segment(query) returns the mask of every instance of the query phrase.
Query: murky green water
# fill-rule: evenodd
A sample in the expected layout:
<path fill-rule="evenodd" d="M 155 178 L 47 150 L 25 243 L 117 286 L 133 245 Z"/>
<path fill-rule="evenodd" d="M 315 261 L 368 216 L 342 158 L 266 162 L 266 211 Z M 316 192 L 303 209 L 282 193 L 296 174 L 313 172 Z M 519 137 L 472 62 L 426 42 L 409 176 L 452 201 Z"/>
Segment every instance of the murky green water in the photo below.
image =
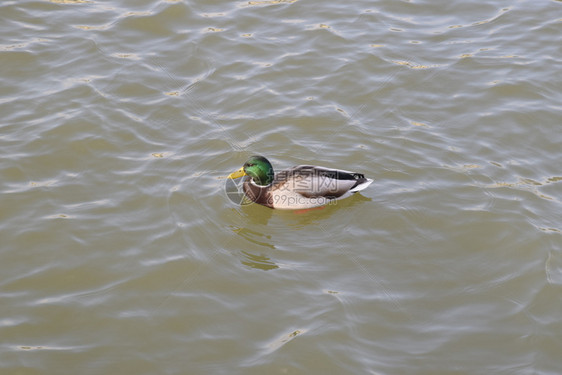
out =
<path fill-rule="evenodd" d="M 562 3 L 558 1 L 491 1 L 478 4 L 459 1 L 228 1 L 5 1 L 1 3 L 0 86 L 0 239 L 0 373 L 13 374 L 556 374 L 562 373 L 562 204 L 561 59 Z M 376 181 L 363 193 L 320 210 L 302 213 L 273 211 L 257 205 L 237 206 L 227 198 L 222 177 L 235 170 L 252 154 L 266 155 L 279 170 L 302 162 L 362 172 Z"/>

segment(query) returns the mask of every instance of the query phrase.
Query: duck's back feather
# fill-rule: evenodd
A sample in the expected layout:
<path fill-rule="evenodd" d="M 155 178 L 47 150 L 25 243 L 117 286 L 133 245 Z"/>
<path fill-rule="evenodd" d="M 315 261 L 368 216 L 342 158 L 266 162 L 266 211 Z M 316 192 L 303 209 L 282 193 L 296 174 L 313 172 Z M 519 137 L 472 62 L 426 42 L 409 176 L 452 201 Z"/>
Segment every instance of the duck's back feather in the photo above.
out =
<path fill-rule="evenodd" d="M 366 179 L 363 174 L 347 171 L 308 165 L 300 165 L 288 170 L 280 172 L 276 175 L 271 188 L 272 193 L 278 190 L 291 191 L 297 193 L 306 198 L 316 198 L 323 197 L 327 199 L 335 199 L 341 197 L 347 193 L 361 190 L 373 181 Z"/>

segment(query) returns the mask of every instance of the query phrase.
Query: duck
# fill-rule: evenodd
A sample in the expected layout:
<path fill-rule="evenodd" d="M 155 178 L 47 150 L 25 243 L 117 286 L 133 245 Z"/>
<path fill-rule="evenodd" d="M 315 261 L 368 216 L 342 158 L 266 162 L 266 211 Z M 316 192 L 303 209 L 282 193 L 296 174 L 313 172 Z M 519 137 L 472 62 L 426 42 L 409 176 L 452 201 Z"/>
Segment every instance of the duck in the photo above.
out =
<path fill-rule="evenodd" d="M 275 174 L 271 162 L 261 155 L 254 155 L 249 158 L 239 170 L 230 174 L 227 178 L 234 179 L 246 177 L 242 185 L 245 196 L 252 202 L 274 209 L 299 210 L 313 208 L 331 204 L 338 200 L 346 198 L 368 187 L 374 181 L 361 173 L 310 165 L 299 165 Z"/>

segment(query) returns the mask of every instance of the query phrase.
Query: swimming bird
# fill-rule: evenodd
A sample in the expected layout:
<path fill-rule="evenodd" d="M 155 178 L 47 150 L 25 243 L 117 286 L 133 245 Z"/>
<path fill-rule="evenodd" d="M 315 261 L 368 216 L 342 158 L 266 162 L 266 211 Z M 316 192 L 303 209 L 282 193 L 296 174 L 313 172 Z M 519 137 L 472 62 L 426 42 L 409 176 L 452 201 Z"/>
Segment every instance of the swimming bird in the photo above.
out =
<path fill-rule="evenodd" d="M 351 195 L 368 187 L 373 181 L 360 173 L 309 165 L 300 165 L 275 174 L 272 165 L 264 156 L 254 155 L 249 158 L 239 170 L 230 174 L 228 178 L 234 179 L 247 176 L 243 184 L 243 190 L 246 196 L 253 202 L 275 209 L 304 209 L 322 206 Z"/>

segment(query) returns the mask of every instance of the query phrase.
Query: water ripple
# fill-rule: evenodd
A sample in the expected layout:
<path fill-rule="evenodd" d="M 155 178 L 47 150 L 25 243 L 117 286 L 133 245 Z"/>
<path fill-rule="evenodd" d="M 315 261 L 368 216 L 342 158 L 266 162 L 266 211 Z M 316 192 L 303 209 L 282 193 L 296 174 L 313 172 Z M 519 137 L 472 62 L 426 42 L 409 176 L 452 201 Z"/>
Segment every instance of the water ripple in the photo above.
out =
<path fill-rule="evenodd" d="M 2 281 L 2 372 L 13 373 L 46 371 L 64 373 L 80 368 L 83 373 L 182 373 L 225 373 L 241 367 L 245 373 L 307 372 L 318 373 L 556 373 L 562 266 L 560 247 L 560 79 L 552 73 L 559 55 L 557 2 L 474 5 L 457 1 L 438 4 L 415 2 L 355 2 L 253 1 L 191 3 L 173 0 L 130 4 L 83 1 L 3 2 L 0 53 L 3 68 L 0 137 L 5 157 L 0 162 Z M 278 170 L 305 163 L 359 170 L 375 180 L 369 190 L 315 212 L 277 212 L 257 205 L 239 206 L 228 199 L 223 178 L 255 153 L 266 155 Z"/>

